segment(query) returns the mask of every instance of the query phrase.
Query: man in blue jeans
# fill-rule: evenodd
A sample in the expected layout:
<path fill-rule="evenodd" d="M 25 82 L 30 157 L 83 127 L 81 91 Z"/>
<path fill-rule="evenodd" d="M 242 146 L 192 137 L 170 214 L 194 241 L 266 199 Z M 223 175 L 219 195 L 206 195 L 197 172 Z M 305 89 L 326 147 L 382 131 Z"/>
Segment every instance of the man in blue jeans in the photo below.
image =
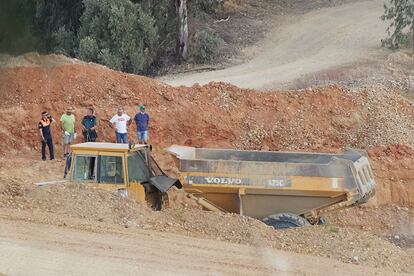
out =
<path fill-rule="evenodd" d="M 128 143 L 128 139 L 127 134 L 128 127 L 131 123 L 131 118 L 126 114 L 124 112 L 122 107 L 118 107 L 117 114 L 113 116 L 109 122 L 109 124 L 111 128 L 115 128 L 116 132 L 116 142 L 119 143 Z"/>
<path fill-rule="evenodd" d="M 135 115 L 134 119 L 137 126 L 137 134 L 139 143 L 142 144 L 142 143 L 147 144 L 148 138 L 148 130 L 149 116 L 145 111 L 145 107 L 146 106 L 142 105 L 140 107 L 140 111 Z"/>

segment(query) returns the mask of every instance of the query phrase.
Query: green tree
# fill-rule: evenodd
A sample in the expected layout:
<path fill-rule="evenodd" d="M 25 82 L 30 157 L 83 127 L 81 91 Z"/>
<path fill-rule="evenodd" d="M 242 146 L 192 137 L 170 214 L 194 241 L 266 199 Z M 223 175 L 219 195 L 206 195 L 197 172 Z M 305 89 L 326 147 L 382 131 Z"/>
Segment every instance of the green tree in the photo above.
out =
<path fill-rule="evenodd" d="M 95 39 L 88 36 L 82 38 L 79 43 L 78 57 L 82 60 L 90 62 L 91 61 L 97 61 L 98 59 L 99 52 L 99 48 L 97 43 Z"/>
<path fill-rule="evenodd" d="M 83 12 L 84 6 L 82 0 L 34 0 L 35 9 L 34 13 L 35 19 L 33 29 L 34 32 L 39 39 L 41 49 L 47 52 L 59 52 L 74 56 L 74 50 L 77 44 L 77 34 L 80 27 L 80 18 Z"/>
<path fill-rule="evenodd" d="M 209 14 L 214 14 L 221 9 L 224 3 L 224 0 L 193 0 L 189 3 L 191 11 L 195 13 L 200 13 L 198 12 L 202 11 Z"/>
<path fill-rule="evenodd" d="M 174 50 L 176 38 L 176 17 L 174 1 L 168 0 L 135 0 L 135 2 L 140 3 L 145 13 L 146 13 L 154 18 L 159 37 L 158 42 L 156 46 L 156 50 L 157 54 L 156 61 L 159 62 L 172 53 Z"/>
<path fill-rule="evenodd" d="M 193 55 L 197 63 L 207 63 L 217 61 L 220 56 L 222 56 L 223 49 L 225 46 L 225 41 L 219 36 L 215 33 L 208 30 L 204 30 L 198 33 L 197 32 L 195 39 L 195 43 L 193 51 Z"/>
<path fill-rule="evenodd" d="M 128 0 L 84 0 L 84 12 L 80 20 L 81 24 L 79 32 L 79 37 L 80 43 L 78 53 L 78 57 L 91 61 L 101 63 L 111 68 L 128 72 L 137 73 L 142 73 L 146 71 L 154 60 L 157 40 L 158 36 L 154 21 L 152 17 L 143 12 L 141 6 Z M 93 45 L 93 50 L 88 49 L 87 45 Z"/>
<path fill-rule="evenodd" d="M 399 48 L 404 45 L 408 45 L 410 44 L 414 51 L 414 0 L 390 0 L 389 5 L 385 4 L 384 7 L 385 11 L 381 18 L 383 20 L 390 20 L 391 22 L 390 26 L 387 29 L 388 38 L 382 40 L 382 45 L 394 49 Z"/>
<path fill-rule="evenodd" d="M 1 7 L 0 8 L 0 53 L 19 54 L 29 51 L 33 51 L 37 49 L 38 40 L 31 27 L 33 23 L 35 6 L 33 4 L 31 0 L 22 0 L 4 1 L 0 0 Z"/>
<path fill-rule="evenodd" d="M 53 32 L 52 37 L 51 36 L 52 42 L 51 51 L 59 53 L 62 53 L 70 56 L 74 56 L 74 50 L 77 46 L 77 42 L 78 42 L 75 32 L 67 29 L 66 28 L 65 26 L 60 26 L 57 30 Z"/>

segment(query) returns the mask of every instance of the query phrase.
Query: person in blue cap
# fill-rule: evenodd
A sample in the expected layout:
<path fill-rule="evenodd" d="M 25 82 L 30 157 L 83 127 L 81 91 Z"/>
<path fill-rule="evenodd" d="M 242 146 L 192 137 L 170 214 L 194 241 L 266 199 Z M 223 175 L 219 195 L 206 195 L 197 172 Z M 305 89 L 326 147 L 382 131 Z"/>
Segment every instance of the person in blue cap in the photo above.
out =
<path fill-rule="evenodd" d="M 141 144 L 147 144 L 148 140 L 148 135 L 149 115 L 145 112 L 145 107 L 144 105 L 140 105 L 139 109 L 140 111 L 135 115 L 134 119 L 137 127 L 137 131 L 138 141 Z"/>

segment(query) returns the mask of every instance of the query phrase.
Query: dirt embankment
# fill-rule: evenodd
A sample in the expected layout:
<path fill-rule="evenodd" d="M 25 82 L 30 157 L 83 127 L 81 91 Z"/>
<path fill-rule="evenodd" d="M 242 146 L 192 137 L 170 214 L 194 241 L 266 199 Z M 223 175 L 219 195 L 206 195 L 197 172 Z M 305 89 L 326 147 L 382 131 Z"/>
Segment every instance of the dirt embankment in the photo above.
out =
<path fill-rule="evenodd" d="M 61 66 L 0 68 L 0 154 L 0 213 L 2 219 L 27 221 L 97 232 L 130 234 L 140 231 L 172 232 L 182 235 L 244 244 L 261 248 L 269 247 L 311 255 L 327 257 L 344 262 L 408 273 L 413 270 L 412 235 L 413 200 L 414 142 L 414 111 L 411 103 L 394 91 L 371 88 L 352 92 L 333 86 L 312 90 L 261 92 L 246 90 L 222 83 L 214 83 L 204 86 L 174 88 L 148 78 L 116 72 L 95 65 L 74 64 Z M 202 147 L 232 147 L 246 149 L 317 151 L 337 152 L 351 146 L 366 149 L 370 157 L 378 185 L 376 198 L 372 202 L 375 207 L 354 208 L 329 216 L 330 225 L 283 231 L 276 231 L 257 220 L 232 214 L 220 214 L 202 211 L 194 207 L 177 192 L 171 194 L 173 208 L 161 212 L 157 212 L 108 192 L 94 189 L 65 186 L 34 188 L 33 181 L 61 178 L 63 161 L 43 162 L 38 159 L 39 139 L 36 127 L 41 111 L 47 110 L 57 119 L 67 105 L 75 106 L 78 121 L 88 105 L 94 107 L 100 120 L 99 137 L 101 141 L 114 141 L 114 132 L 106 125 L 118 106 L 125 106 L 128 114 L 133 115 L 138 102 L 145 102 L 151 117 L 150 134 L 157 158 L 170 173 L 176 172 L 169 156 L 162 152 L 162 148 L 175 143 Z M 53 129 L 56 144 L 60 145 L 60 132 L 56 124 Z M 135 128 L 131 126 L 129 136 L 136 140 Z M 394 203 L 408 207 L 383 205 Z"/>
<path fill-rule="evenodd" d="M 414 150 L 406 146 L 400 146 L 381 146 L 369 149 L 368 153 L 371 159 L 377 183 L 377 194 L 372 203 L 382 203 L 386 202 L 391 203 L 396 203 L 402 205 L 414 207 Z"/>
<path fill-rule="evenodd" d="M 139 101 L 145 103 L 151 116 L 150 132 L 151 142 L 155 145 L 157 157 L 168 171 L 175 172 L 171 159 L 162 152 L 162 148 L 175 143 L 203 147 L 227 147 L 247 149 L 318 151 L 337 152 L 349 147 L 368 149 L 378 182 L 377 204 L 396 203 L 406 205 L 414 205 L 413 179 L 414 105 L 396 92 L 373 87 L 353 92 L 330 86 L 323 88 L 294 91 L 260 92 L 238 88 L 229 84 L 217 83 L 201 86 L 174 88 L 148 78 L 113 71 L 101 66 L 76 64 L 54 67 L 28 67 L 0 68 L 0 131 L 0 153 L 7 156 L 23 151 L 39 150 L 39 139 L 36 124 L 42 111 L 47 110 L 57 119 L 68 105 L 76 106 L 76 115 L 79 122 L 86 106 L 94 106 L 100 121 L 99 140 L 114 141 L 114 133 L 108 126 L 108 121 L 118 106 L 125 106 L 128 114 L 134 115 Z M 59 127 L 55 125 L 53 129 L 56 144 L 61 144 Z M 131 126 L 129 134 L 136 141 L 135 126 Z"/>
<path fill-rule="evenodd" d="M 113 239 L 120 236 L 134 235 L 138 232 L 146 231 L 142 234 L 152 240 L 174 232 L 181 236 L 180 244 L 192 237 L 248 245 L 260 251 L 272 248 L 309 255 L 326 257 L 347 263 L 357 264 L 363 267 L 379 267 L 386 270 L 410 272 L 414 263 L 412 250 L 413 210 L 405 207 L 390 206 L 354 208 L 331 214 L 328 218 L 329 225 L 283 231 L 276 231 L 257 220 L 232 214 L 223 214 L 199 210 L 183 199 L 183 193 L 171 192 L 172 208 L 159 212 L 153 211 L 146 207 L 106 191 L 90 188 L 59 185 L 37 188 L 32 183 L 41 180 L 53 179 L 62 175 L 63 160 L 44 162 L 38 159 L 38 155 L 31 152 L 14 156 L 0 157 L 0 218 L 13 225 L 18 225 L 20 221 L 57 226 L 68 233 L 76 229 L 88 236 L 87 232 L 102 233 Z M 30 233 L 30 240 L 39 241 L 30 231 L 37 228 L 28 224 L 26 232 Z M 109 243 L 104 249 L 111 253 L 116 244 Z M 66 243 L 64 252 L 71 252 L 73 243 Z M 5 234 L 0 236 L 2 240 L 11 236 Z M 258 261 L 263 260 L 261 255 L 256 257 Z"/>

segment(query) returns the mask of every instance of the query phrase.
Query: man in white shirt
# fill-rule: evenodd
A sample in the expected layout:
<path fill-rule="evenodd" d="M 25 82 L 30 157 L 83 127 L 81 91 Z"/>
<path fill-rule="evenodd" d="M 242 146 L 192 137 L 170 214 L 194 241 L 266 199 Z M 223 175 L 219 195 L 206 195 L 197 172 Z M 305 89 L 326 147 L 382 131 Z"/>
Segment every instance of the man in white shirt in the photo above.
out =
<path fill-rule="evenodd" d="M 109 122 L 109 124 L 111 128 L 115 128 L 116 132 L 116 142 L 119 143 L 128 143 L 128 136 L 127 138 L 128 127 L 131 123 L 131 119 L 128 115 L 124 113 L 123 107 L 119 107 L 117 111 L 117 114 L 113 116 Z"/>

